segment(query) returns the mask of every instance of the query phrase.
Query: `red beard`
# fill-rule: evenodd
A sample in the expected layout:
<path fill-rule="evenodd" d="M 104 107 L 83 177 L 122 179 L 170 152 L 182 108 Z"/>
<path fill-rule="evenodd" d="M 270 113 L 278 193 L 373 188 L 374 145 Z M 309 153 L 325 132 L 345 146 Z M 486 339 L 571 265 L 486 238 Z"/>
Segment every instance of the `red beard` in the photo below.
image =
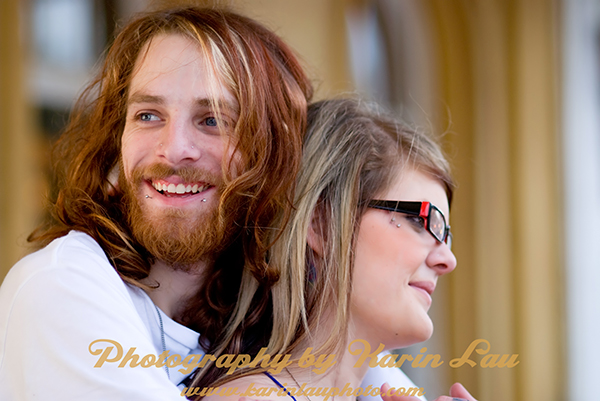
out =
<path fill-rule="evenodd" d="M 159 164 L 155 164 L 144 168 L 138 168 L 133 171 L 131 181 L 127 180 L 121 170 L 119 181 L 119 185 L 123 192 L 123 199 L 129 226 L 135 239 L 155 258 L 179 270 L 190 271 L 200 260 L 211 264 L 231 239 L 232 233 L 226 229 L 227 225 L 223 217 L 224 211 L 220 214 L 219 208 L 210 204 L 202 204 L 202 210 L 197 209 L 192 211 L 175 208 L 164 210 L 160 214 L 155 211 L 150 211 L 145 196 L 140 189 L 143 180 L 151 179 L 162 179 L 175 175 L 179 176 L 186 182 L 207 182 L 217 187 L 217 194 L 221 195 L 223 187 L 223 179 L 203 170 L 188 167 L 176 170 L 167 166 Z M 157 193 L 151 196 L 164 196 Z"/>

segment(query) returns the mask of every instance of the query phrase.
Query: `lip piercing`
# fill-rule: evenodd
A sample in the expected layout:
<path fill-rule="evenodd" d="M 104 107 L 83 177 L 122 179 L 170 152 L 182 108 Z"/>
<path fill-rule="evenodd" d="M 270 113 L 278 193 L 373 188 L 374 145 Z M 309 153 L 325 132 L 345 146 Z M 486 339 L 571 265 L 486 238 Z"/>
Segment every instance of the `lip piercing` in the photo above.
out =
<path fill-rule="evenodd" d="M 203 197 L 202 202 L 206 202 L 206 198 L 204 198 Z"/>
<path fill-rule="evenodd" d="M 153 199 L 152 198 L 151 196 L 146 194 L 145 197 L 145 198 L 149 199 Z"/>

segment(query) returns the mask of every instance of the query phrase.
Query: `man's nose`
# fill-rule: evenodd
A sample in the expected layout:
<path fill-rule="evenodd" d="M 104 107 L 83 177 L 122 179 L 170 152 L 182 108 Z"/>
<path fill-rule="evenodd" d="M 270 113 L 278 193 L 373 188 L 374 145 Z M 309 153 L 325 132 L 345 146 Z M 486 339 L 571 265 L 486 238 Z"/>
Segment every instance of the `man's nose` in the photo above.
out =
<path fill-rule="evenodd" d="M 167 121 L 164 127 L 157 150 L 159 156 L 165 159 L 169 164 L 176 165 L 187 162 L 192 162 L 198 160 L 201 155 L 200 149 L 195 142 L 196 134 L 195 129 L 191 123 L 182 118 L 174 118 Z"/>

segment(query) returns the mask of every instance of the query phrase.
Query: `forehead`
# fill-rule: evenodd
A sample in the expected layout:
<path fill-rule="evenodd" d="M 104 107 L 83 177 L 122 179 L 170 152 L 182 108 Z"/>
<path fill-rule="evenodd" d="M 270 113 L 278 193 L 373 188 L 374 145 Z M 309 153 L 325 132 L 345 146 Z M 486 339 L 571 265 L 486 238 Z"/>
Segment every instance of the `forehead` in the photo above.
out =
<path fill-rule="evenodd" d="M 406 201 L 427 201 L 438 207 L 447 219 L 449 216 L 449 207 L 447 195 L 443 184 L 437 179 L 430 174 L 422 171 L 410 168 L 398 171 L 392 180 L 388 189 L 383 191 L 383 195 L 379 199 Z"/>
<path fill-rule="evenodd" d="M 129 90 L 129 98 L 141 92 L 145 95 L 151 95 L 170 96 L 174 98 L 183 98 L 188 95 L 197 98 L 206 98 L 217 99 L 237 103 L 229 90 L 223 85 L 214 65 L 201 49 L 200 44 L 181 34 L 159 34 L 147 42 L 142 49 L 136 61 Z"/>
<path fill-rule="evenodd" d="M 176 34 L 158 34 L 146 42 L 142 48 L 136 61 L 133 73 L 134 80 L 140 81 L 143 78 L 150 78 L 155 77 L 166 72 L 171 72 L 185 66 L 196 68 L 199 72 L 206 73 L 209 71 L 205 58 L 200 52 L 199 45 L 195 43 L 190 39 L 182 35 Z"/>

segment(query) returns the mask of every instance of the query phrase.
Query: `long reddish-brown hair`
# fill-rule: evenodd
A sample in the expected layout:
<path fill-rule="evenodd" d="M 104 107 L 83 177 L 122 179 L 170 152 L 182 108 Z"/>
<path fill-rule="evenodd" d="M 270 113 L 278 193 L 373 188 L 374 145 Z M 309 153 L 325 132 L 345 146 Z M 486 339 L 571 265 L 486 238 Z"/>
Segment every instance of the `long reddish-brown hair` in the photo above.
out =
<path fill-rule="evenodd" d="M 278 36 L 255 21 L 225 10 L 188 7 L 150 12 L 139 17 L 124 27 L 111 46 L 101 70 L 79 98 L 66 129 L 53 150 L 58 192 L 51 200 L 49 221 L 30 235 L 30 240 L 40 247 L 74 229 L 88 234 L 99 243 L 123 280 L 142 287 L 140 281 L 148 276 L 153 257 L 134 240 L 127 225 L 119 191 L 115 189 L 108 176 L 119 161 L 129 87 L 136 61 L 151 38 L 161 34 L 181 34 L 198 43 L 198 50 L 206 53 L 227 89 L 236 97 L 239 104 L 239 119 L 235 127 L 236 148 L 241 157 L 235 176 L 229 171 L 233 160 L 223 160 L 225 186 L 219 208 L 221 222 L 239 227 L 237 234 L 216 262 L 205 274 L 204 285 L 183 318 L 183 323 L 201 332 L 209 347 L 242 348 L 241 332 L 261 323 L 270 309 L 269 288 L 278 278 L 278 273 L 265 262 L 265 254 L 290 214 L 295 178 L 300 162 L 303 133 L 305 129 L 307 103 L 312 94 L 311 84 L 293 52 Z M 252 275 L 258 283 L 251 307 L 246 308 L 243 327 L 231 329 L 230 319 L 235 309 L 243 269 Z M 228 214 L 230 210 L 242 211 L 241 218 L 234 222 Z M 229 335 L 219 337 L 227 326 Z"/>

